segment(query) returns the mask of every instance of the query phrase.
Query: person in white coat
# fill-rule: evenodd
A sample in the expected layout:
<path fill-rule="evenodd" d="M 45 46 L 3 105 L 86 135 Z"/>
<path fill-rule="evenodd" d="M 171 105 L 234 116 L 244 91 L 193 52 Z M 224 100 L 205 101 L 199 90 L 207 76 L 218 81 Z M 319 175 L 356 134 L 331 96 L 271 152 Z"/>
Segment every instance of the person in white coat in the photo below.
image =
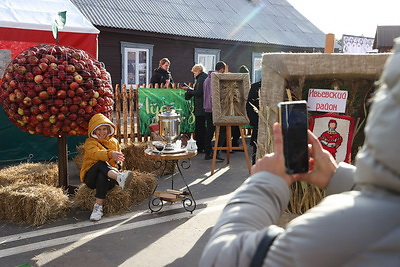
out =
<path fill-rule="evenodd" d="M 380 81 L 380 87 L 374 98 L 365 129 L 366 138 L 362 150 L 357 154 L 355 166 L 344 163 L 337 165 L 330 153 L 323 149 L 317 138 L 309 131 L 309 142 L 311 146 L 310 171 L 305 174 L 289 175 L 285 174 L 282 135 L 279 124 L 274 124 L 274 153 L 264 156 L 252 167 L 251 176 L 235 193 L 224 209 L 212 232 L 211 237 L 204 249 L 199 266 L 349 266 L 400 266 L 400 158 L 397 153 L 400 149 L 400 142 L 396 141 L 400 134 L 400 38 L 395 41 L 395 50 L 386 63 Z M 287 206 L 290 195 L 289 187 L 295 180 L 306 181 L 326 190 L 327 197 L 316 206 L 290 222 L 285 229 L 276 226 L 280 216 Z"/>

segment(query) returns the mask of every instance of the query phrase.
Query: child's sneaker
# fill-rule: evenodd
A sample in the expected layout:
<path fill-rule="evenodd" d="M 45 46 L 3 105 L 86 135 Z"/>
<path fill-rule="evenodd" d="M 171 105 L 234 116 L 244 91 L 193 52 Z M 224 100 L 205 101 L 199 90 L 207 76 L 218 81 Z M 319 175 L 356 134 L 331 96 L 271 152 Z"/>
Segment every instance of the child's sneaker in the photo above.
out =
<path fill-rule="evenodd" d="M 126 183 L 129 179 L 129 182 L 133 177 L 133 173 L 130 171 L 122 173 L 118 173 L 117 178 L 118 179 L 116 179 L 119 185 L 123 190 Z"/>
<path fill-rule="evenodd" d="M 103 211 L 102 206 L 96 203 L 95 202 L 93 209 L 91 216 L 90 215 L 90 220 L 93 221 L 98 221 L 102 218 L 103 214 Z"/>

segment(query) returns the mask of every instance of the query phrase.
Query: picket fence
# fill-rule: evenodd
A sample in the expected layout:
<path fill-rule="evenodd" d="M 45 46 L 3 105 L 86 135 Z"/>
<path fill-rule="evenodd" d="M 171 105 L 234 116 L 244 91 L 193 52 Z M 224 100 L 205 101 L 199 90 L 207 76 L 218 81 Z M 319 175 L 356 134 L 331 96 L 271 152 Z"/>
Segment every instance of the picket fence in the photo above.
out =
<path fill-rule="evenodd" d="M 147 142 L 151 136 L 147 135 L 140 135 L 140 128 L 138 106 L 138 89 L 141 88 L 164 88 L 163 84 L 159 87 L 157 83 L 154 87 L 152 84 L 145 85 L 147 84 L 126 85 L 124 84 L 121 85 L 117 84 L 114 91 L 114 101 L 115 101 L 113 121 L 117 129 L 116 133 L 116 137 L 120 143 L 128 144 L 130 142 Z M 181 88 L 181 86 L 178 82 L 177 84 L 171 84 L 172 88 Z M 191 83 L 187 85 L 192 86 Z"/>
<path fill-rule="evenodd" d="M 138 89 L 141 88 L 163 88 L 163 84 L 159 87 L 157 85 L 153 87 L 153 84 L 131 85 L 128 86 L 124 84 L 121 86 L 117 84 L 114 91 L 114 98 L 115 102 L 113 123 L 114 122 L 117 129 L 116 133 L 116 137 L 120 143 L 127 144 L 137 142 L 146 142 L 151 139 L 149 135 L 140 135 L 140 129 L 138 103 Z M 251 135 L 251 128 L 244 128 L 246 137 L 247 136 Z M 176 84 L 172 84 L 172 88 L 180 89 L 181 85 L 178 83 Z M 189 136 L 192 133 L 184 133 Z M 189 87 L 193 84 L 188 83 Z"/>

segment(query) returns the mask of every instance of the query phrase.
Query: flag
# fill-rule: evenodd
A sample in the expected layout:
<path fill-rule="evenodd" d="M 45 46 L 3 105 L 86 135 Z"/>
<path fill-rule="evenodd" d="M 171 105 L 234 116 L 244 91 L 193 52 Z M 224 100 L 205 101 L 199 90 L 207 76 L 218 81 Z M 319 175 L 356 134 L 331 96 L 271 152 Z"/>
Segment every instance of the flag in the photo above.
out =
<path fill-rule="evenodd" d="M 66 12 L 68 11 L 60 11 L 57 16 L 55 20 L 52 24 L 52 28 L 53 36 L 57 41 L 58 39 L 58 31 L 59 29 L 63 29 L 65 25 L 66 21 Z"/>

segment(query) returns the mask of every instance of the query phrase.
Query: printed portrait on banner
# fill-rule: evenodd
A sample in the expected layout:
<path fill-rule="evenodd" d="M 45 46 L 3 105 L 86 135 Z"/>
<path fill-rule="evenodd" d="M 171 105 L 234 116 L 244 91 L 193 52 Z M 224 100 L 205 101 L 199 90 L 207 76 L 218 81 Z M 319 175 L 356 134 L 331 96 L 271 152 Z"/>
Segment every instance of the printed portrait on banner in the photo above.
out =
<path fill-rule="evenodd" d="M 352 117 L 330 113 L 322 115 L 312 116 L 310 120 L 310 129 L 316 136 L 320 142 L 323 148 L 330 152 L 337 162 L 345 162 L 350 163 L 351 159 L 351 150 L 353 137 L 354 127 L 354 120 Z"/>

